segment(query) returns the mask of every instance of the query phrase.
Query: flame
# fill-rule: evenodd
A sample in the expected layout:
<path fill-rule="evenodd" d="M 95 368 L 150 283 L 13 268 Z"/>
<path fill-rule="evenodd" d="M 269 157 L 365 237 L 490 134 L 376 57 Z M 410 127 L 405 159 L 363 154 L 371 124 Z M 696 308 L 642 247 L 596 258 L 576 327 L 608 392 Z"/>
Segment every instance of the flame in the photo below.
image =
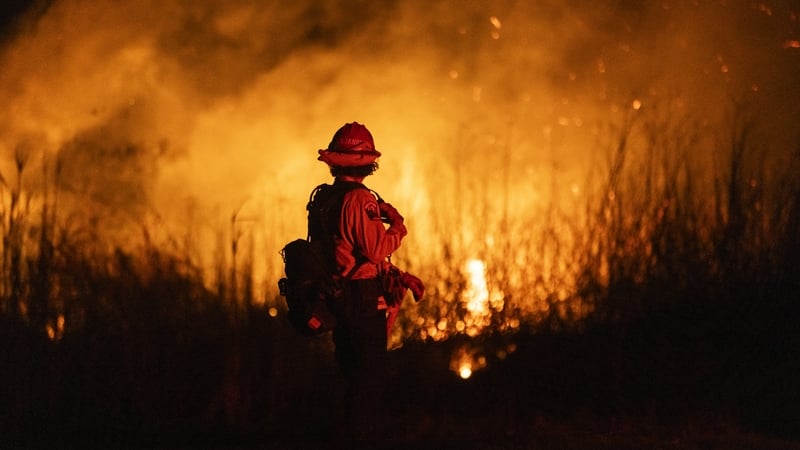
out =
<path fill-rule="evenodd" d="M 423 8 L 402 1 L 385 8 L 356 8 L 342 16 L 340 6 L 300 1 L 292 8 L 255 8 L 251 2 L 237 0 L 173 3 L 121 0 L 113 5 L 85 0 L 57 0 L 4 42 L 0 54 L 0 175 L 11 181 L 14 150 L 34 141 L 24 181 L 33 211 L 46 189 L 57 190 L 59 222 L 125 248 L 135 247 L 133 230 L 147 229 L 154 244 L 178 249 L 205 271 L 210 286 L 228 267 L 240 268 L 249 255 L 271 255 L 251 258 L 253 280 L 255 298 L 278 316 L 275 283 L 283 270 L 277 253 L 286 241 L 306 234 L 304 205 L 312 187 L 330 180 L 327 168 L 316 160 L 316 149 L 326 146 L 333 131 L 345 121 L 366 121 L 383 153 L 379 172 L 366 182 L 406 215 L 409 233 L 395 259 L 406 264 L 430 286 L 427 301 L 405 307 L 407 330 L 397 327 L 397 338 L 445 339 L 456 334 L 476 335 L 491 327 L 508 332 L 553 314 L 579 318 L 588 308 L 575 299 L 579 270 L 573 261 L 587 232 L 579 203 L 591 198 L 599 187 L 584 182 L 602 158 L 597 150 L 606 126 L 635 109 L 640 116 L 673 100 L 684 102 L 681 111 L 699 114 L 708 125 L 725 112 L 707 105 L 723 105 L 740 88 L 747 91 L 779 139 L 795 126 L 797 91 L 774 95 L 795 85 L 796 54 L 755 45 L 800 49 L 800 42 L 778 22 L 787 16 L 761 2 L 755 6 L 766 15 L 749 29 L 719 25 L 753 14 L 752 3 L 721 8 L 711 2 L 675 1 L 666 9 L 641 3 L 635 23 L 615 2 L 589 9 L 550 0 L 553 14 L 542 15 L 532 2 L 499 2 L 489 14 L 480 5 L 443 2 Z M 598 256 L 601 286 L 612 276 L 606 260 Z M 46 326 L 51 340 L 63 333 L 63 318 Z M 625 196 L 609 190 L 607 200 L 617 202 Z M 0 191 L 7 206 L 13 193 Z M 585 253 L 599 254 L 589 243 Z M 673 23 L 687 23 L 677 32 Z"/>
<path fill-rule="evenodd" d="M 488 303 L 489 295 L 485 275 L 485 264 L 480 260 L 476 259 L 472 259 L 467 262 L 465 267 L 468 277 L 468 286 L 464 294 L 464 298 L 467 310 L 474 314 L 479 315 L 488 313 Z"/>

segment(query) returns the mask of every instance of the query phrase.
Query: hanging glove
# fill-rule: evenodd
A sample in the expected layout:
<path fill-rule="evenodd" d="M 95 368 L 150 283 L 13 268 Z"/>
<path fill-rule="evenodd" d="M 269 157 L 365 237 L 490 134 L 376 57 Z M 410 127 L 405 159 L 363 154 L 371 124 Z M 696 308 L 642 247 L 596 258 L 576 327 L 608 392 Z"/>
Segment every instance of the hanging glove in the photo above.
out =
<path fill-rule="evenodd" d="M 402 279 L 403 273 L 398 268 L 387 261 L 385 261 L 382 279 L 384 295 L 385 300 L 388 306 L 400 306 L 408 289 L 404 284 Z"/>
<path fill-rule="evenodd" d="M 417 277 L 406 272 L 403 272 L 400 278 L 401 284 L 411 290 L 415 301 L 417 302 L 424 296 L 425 287 L 421 279 Z"/>

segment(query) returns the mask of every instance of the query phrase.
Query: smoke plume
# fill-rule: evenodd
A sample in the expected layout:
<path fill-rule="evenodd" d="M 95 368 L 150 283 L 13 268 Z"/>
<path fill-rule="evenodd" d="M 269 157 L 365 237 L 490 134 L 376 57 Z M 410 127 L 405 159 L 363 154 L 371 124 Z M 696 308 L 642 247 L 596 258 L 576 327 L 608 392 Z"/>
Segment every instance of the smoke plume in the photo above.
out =
<path fill-rule="evenodd" d="M 671 107 L 713 126 L 723 120 L 733 104 L 747 104 L 760 117 L 766 138 L 781 152 L 798 139 L 800 51 L 800 7 L 793 1 L 743 2 L 688 0 L 653 2 L 610 1 L 357 1 L 262 2 L 250 0 L 134 1 L 57 0 L 33 6 L 7 24 L 0 62 L 0 148 L 5 179 L 13 173 L 14 156 L 25 142 L 33 164 L 50 161 L 64 203 L 114 229 L 134 227 L 151 216 L 168 236 L 191 231 L 198 254 L 212 246 L 202 233 L 232 227 L 249 232 L 273 256 L 282 242 L 305 234 L 303 209 L 309 190 L 330 177 L 315 155 L 342 123 L 356 120 L 369 126 L 384 157 L 371 185 L 410 217 L 411 241 L 436 225 L 425 218 L 466 185 L 489 189 L 489 195 L 542 198 L 553 183 L 572 186 L 584 179 L 580 171 L 596 159 L 597 141 L 607 126 L 640 108 Z M 34 176 L 27 177 L 31 190 L 38 189 Z"/>

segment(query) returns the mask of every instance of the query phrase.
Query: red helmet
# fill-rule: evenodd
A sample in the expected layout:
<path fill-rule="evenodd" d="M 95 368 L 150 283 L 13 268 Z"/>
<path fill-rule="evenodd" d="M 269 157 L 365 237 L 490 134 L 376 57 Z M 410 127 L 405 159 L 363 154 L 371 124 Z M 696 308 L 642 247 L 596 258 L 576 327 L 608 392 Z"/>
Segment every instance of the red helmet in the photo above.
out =
<path fill-rule="evenodd" d="M 318 160 L 323 161 L 330 166 L 343 167 L 349 167 L 367 165 L 375 161 L 382 154 L 375 149 L 373 138 L 368 129 L 363 125 L 356 122 L 352 122 L 344 125 L 337 130 L 327 148 L 318 150 L 319 155 Z"/>

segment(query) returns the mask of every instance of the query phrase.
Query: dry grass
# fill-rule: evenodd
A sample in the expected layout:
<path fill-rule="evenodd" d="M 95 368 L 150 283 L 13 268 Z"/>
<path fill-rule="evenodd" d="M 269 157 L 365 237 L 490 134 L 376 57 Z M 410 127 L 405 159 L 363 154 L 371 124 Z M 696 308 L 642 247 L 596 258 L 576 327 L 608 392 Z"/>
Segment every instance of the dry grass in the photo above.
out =
<path fill-rule="evenodd" d="M 756 437 L 763 434 L 797 437 L 800 397 L 797 380 L 800 343 L 792 320 L 800 311 L 800 180 L 800 152 L 765 151 L 754 121 L 742 114 L 732 116 L 727 136 L 714 142 L 714 159 L 696 150 L 709 143 L 704 130 L 663 110 L 618 126 L 607 144 L 607 164 L 586 183 L 598 186 L 575 216 L 551 202 L 542 216 L 500 214 L 502 223 L 484 219 L 491 205 L 465 213 L 464 223 L 483 224 L 471 232 L 496 237 L 469 250 L 486 262 L 489 290 L 503 293 L 503 307 L 493 310 L 483 331 L 471 339 L 457 332 L 456 321 L 469 316 L 461 297 L 468 284 L 463 271 L 464 237 L 448 241 L 442 224 L 434 261 L 404 261 L 429 282 L 428 301 L 407 308 L 400 320 L 406 346 L 392 352 L 398 368 L 389 381 L 399 442 L 442 443 L 455 434 L 492 448 L 522 448 L 532 441 L 537 447 L 666 448 L 748 447 L 783 448 L 785 441 Z M 171 436 L 178 441 L 195 433 L 241 440 L 243 447 L 256 446 L 248 438 L 285 443 L 298 423 L 313 428 L 324 441 L 341 387 L 328 340 L 304 340 L 255 301 L 252 256 L 231 243 L 216 268 L 217 282 L 210 288 L 191 258 L 153 242 L 144 228 L 134 249 L 122 250 L 97 240 L 98 231 L 60 218 L 56 183 L 43 182 L 39 191 L 26 191 L 27 160 L 18 154 L 15 175 L 1 179 L 2 267 L 0 274 L 0 337 L 5 348 L 0 357 L 0 431 L 6 436 L 25 438 L 107 431 L 109 440 L 124 435 L 134 443 Z M 488 367 L 465 382 L 449 372 L 450 357 L 465 344 L 486 354 Z M 442 317 L 453 319 L 443 327 L 448 340 L 413 340 L 420 328 L 437 327 Z M 497 359 L 495 351 L 511 342 L 517 351 Z M 777 161 L 767 155 L 790 155 Z"/>

